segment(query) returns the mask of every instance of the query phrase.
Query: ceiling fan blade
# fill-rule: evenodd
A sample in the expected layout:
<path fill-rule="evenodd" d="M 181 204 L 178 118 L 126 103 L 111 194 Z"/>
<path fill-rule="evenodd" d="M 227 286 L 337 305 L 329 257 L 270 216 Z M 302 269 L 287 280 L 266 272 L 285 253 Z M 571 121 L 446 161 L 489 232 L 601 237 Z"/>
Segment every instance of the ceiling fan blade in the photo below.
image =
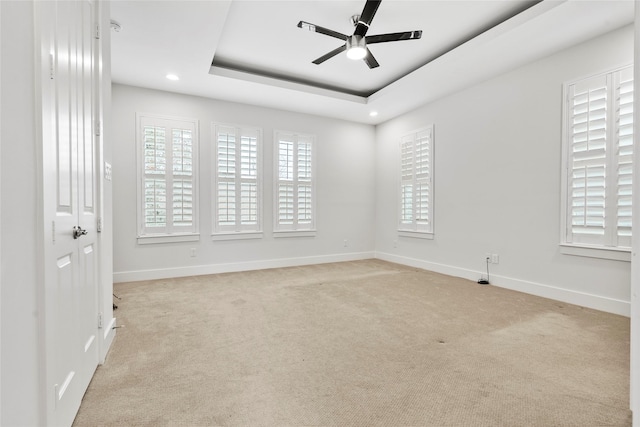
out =
<path fill-rule="evenodd" d="M 368 44 L 388 42 L 395 41 L 420 39 L 423 31 L 418 31 L 409 31 L 405 32 L 393 33 L 378 35 L 366 36 L 364 41 Z"/>
<path fill-rule="evenodd" d="M 366 48 L 367 51 L 367 55 L 363 59 L 370 69 L 374 68 L 379 67 L 379 64 L 368 48 Z"/>
<path fill-rule="evenodd" d="M 303 21 L 301 21 L 296 25 L 300 28 L 337 38 L 342 40 L 346 40 L 348 36 L 332 30 L 319 26 Z"/>
<path fill-rule="evenodd" d="M 346 44 L 345 44 L 320 57 L 313 61 L 312 60 L 313 63 L 318 65 L 333 57 L 342 52 L 346 50 Z"/>
<path fill-rule="evenodd" d="M 365 36 L 374 17 L 381 2 L 381 0 L 367 0 L 367 1 L 361 14 L 355 30 L 353 35 Z"/>

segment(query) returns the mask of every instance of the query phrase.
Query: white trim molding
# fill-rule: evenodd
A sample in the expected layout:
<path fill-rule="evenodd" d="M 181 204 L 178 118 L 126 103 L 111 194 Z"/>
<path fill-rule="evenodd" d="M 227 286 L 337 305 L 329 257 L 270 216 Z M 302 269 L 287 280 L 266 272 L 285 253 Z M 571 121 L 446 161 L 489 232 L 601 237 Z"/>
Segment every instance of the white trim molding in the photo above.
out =
<path fill-rule="evenodd" d="M 633 414 L 633 427 L 640 427 L 640 259 L 637 255 L 640 250 L 640 236 L 638 232 L 640 221 L 640 210 L 636 206 L 632 214 L 633 228 L 631 274 L 630 292 L 631 304 L 630 339 L 630 408 Z M 640 4 L 635 1 L 634 58 L 634 76 L 636 81 L 640 81 Z M 636 148 L 633 158 L 633 172 L 635 177 L 640 176 L 640 152 Z M 637 112 L 634 121 L 634 132 L 636 136 L 640 134 L 640 116 Z M 640 192 L 640 180 L 633 179 L 633 194 L 637 196 Z M 640 105 L 640 90 L 636 90 L 634 94 L 634 105 Z M 634 148 L 638 147 L 638 140 L 636 139 Z"/>
<path fill-rule="evenodd" d="M 586 257 L 605 259 L 627 262 L 631 262 L 631 254 L 630 250 L 617 248 L 597 247 L 589 247 L 585 245 L 578 245 L 568 244 L 560 244 L 560 251 L 562 254 Z"/>

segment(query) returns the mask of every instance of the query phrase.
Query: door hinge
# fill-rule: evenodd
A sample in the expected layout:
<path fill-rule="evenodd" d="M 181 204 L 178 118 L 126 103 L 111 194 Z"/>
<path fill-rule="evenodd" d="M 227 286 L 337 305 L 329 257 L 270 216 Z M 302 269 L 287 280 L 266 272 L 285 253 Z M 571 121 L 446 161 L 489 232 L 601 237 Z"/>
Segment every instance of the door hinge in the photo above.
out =
<path fill-rule="evenodd" d="M 101 134 L 102 122 L 99 120 L 98 119 L 95 123 L 95 136 L 100 136 Z"/>
<path fill-rule="evenodd" d="M 52 221 L 52 243 L 55 244 L 56 238 L 56 226 L 55 221 Z"/>
<path fill-rule="evenodd" d="M 102 219 L 103 218 L 99 217 L 97 219 L 97 232 L 102 232 Z"/>
<path fill-rule="evenodd" d="M 53 53 L 51 53 L 49 54 L 50 66 L 50 79 L 53 80 L 54 78 L 54 57 Z"/>
<path fill-rule="evenodd" d="M 101 34 L 100 33 L 100 25 L 98 24 L 96 24 L 95 28 L 96 32 L 95 35 L 95 39 L 100 39 Z"/>
<path fill-rule="evenodd" d="M 102 313 L 98 313 L 98 329 L 102 329 L 103 327 L 103 315 Z"/>

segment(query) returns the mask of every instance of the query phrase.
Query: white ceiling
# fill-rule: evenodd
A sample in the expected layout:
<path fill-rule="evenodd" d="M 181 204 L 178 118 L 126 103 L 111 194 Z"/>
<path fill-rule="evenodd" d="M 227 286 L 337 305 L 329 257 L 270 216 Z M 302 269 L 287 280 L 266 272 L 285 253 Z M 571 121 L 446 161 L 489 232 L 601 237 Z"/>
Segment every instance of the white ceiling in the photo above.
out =
<path fill-rule="evenodd" d="M 350 61 L 343 53 L 319 65 L 311 64 L 313 60 L 341 45 L 341 40 L 297 28 L 298 21 L 303 20 L 346 34 L 354 32 L 349 17 L 362 11 L 365 1 L 273 1 L 219 0 L 213 1 L 119 0 L 111 2 L 111 17 L 123 26 L 120 32 L 112 32 L 112 77 L 114 82 L 368 123 L 380 123 L 433 100 L 577 43 L 632 23 L 634 2 L 630 0 L 582 0 L 533 2 L 508 0 L 427 0 L 421 1 L 383 0 L 372 22 L 368 35 L 415 30 L 423 30 L 422 39 L 370 45 L 370 49 L 381 66 L 370 70 L 363 61 Z M 164 78 L 169 72 L 181 76 L 177 83 Z M 378 116 L 370 118 L 370 111 L 378 111 Z"/>

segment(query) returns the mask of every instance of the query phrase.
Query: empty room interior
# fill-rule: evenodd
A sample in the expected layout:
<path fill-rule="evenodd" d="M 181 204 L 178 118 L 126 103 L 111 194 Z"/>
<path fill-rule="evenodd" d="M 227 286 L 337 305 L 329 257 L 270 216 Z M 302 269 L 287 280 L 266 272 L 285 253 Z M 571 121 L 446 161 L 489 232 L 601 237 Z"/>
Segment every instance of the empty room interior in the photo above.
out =
<path fill-rule="evenodd" d="M 212 1 L 24 1 L 0 1 L 0 224 L 0 426 L 221 425 L 640 426 L 640 241 L 637 237 L 640 156 L 635 142 L 634 87 L 640 40 L 634 21 L 640 13 L 633 0 L 285 1 L 216 0 Z"/>

